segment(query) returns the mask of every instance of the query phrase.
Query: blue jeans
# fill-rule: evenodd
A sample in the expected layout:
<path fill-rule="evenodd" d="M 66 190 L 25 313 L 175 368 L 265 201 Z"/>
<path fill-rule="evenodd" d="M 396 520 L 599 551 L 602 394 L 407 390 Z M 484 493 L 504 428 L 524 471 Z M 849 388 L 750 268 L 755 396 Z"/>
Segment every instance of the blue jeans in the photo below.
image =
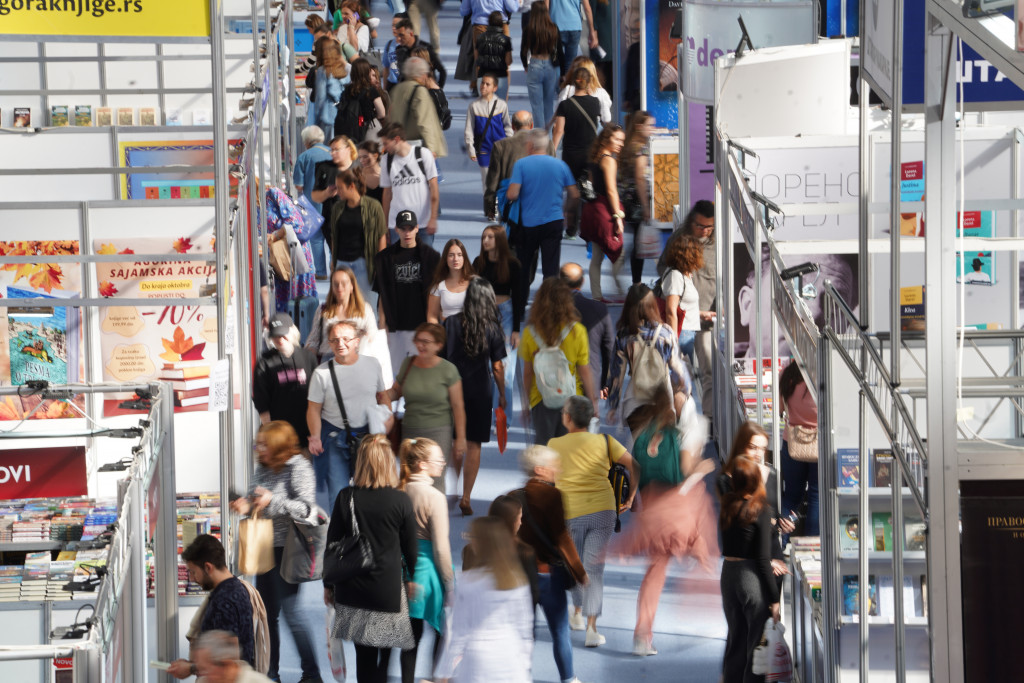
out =
<path fill-rule="evenodd" d="M 310 239 L 309 243 L 312 254 L 313 262 L 316 276 L 329 276 L 331 270 L 328 264 L 330 263 L 330 257 L 324 236 L 321 230 L 316 230 Z"/>
<path fill-rule="evenodd" d="M 316 481 L 317 504 L 330 515 L 333 510 L 334 504 L 340 491 L 348 485 L 354 470 L 356 453 L 349 453 L 345 430 L 325 421 L 321 421 L 321 441 L 324 450 L 320 455 L 312 457 Z M 351 429 L 355 435 L 364 435 L 369 430 L 365 427 Z"/>
<path fill-rule="evenodd" d="M 801 462 L 793 460 L 789 453 L 788 442 L 783 439 L 781 451 L 781 471 L 783 488 L 782 495 L 782 509 L 779 514 L 786 517 L 791 511 L 798 509 L 806 489 L 808 504 L 808 510 L 804 530 L 804 536 L 818 536 L 820 532 L 819 519 L 818 462 Z"/>
<path fill-rule="evenodd" d="M 552 566 L 550 574 L 538 573 L 538 580 L 541 606 L 546 618 L 552 639 L 554 656 L 560 679 L 564 681 L 574 678 L 572 647 L 570 636 L 567 594 L 569 581 L 566 570 L 562 567 Z"/>
<path fill-rule="evenodd" d="M 679 345 L 680 351 L 689 361 L 691 368 L 693 367 L 694 357 L 694 347 L 696 332 L 696 330 L 687 330 L 685 329 L 680 332 L 679 339 Z"/>
<path fill-rule="evenodd" d="M 552 61 L 531 58 L 529 64 L 526 75 L 527 86 L 531 109 L 536 127 L 545 127 L 554 116 L 555 100 L 557 96 L 558 71 Z"/>
<path fill-rule="evenodd" d="M 353 261 L 335 261 L 335 268 L 341 266 L 345 266 L 351 269 L 355 275 L 358 286 L 365 301 L 370 304 L 371 308 L 376 312 L 378 295 L 372 289 L 368 277 L 368 273 L 365 258 L 359 258 Z"/>
<path fill-rule="evenodd" d="M 574 31 L 560 31 L 559 35 L 563 50 L 563 58 L 560 67 L 560 73 L 563 77 L 568 70 L 572 62 L 578 54 L 579 44 L 582 32 L 579 29 Z"/>

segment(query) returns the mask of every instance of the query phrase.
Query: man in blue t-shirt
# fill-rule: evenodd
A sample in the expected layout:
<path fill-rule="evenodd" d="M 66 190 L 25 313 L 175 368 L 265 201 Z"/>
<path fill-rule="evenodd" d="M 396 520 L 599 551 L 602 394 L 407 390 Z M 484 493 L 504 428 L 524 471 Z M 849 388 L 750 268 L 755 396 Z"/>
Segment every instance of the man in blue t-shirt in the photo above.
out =
<path fill-rule="evenodd" d="M 598 45 L 598 37 L 590 4 L 587 0 L 550 0 L 549 5 L 551 19 L 558 29 L 559 37 L 563 50 L 562 61 L 560 65 L 560 74 L 563 78 L 578 53 L 582 27 L 580 12 L 581 6 L 586 17 L 589 32 L 588 37 L 589 49 L 594 50 Z"/>
<path fill-rule="evenodd" d="M 506 197 L 511 201 L 519 199 L 520 211 L 519 228 L 513 234 L 513 242 L 519 262 L 527 269 L 540 249 L 543 278 L 554 277 L 558 274 L 561 240 L 565 223 L 570 220 L 574 224 L 579 203 L 579 193 L 569 167 L 562 161 L 548 155 L 549 137 L 543 127 L 529 130 L 527 144 L 527 155 L 514 164 Z M 532 277 L 523 276 L 524 300 L 528 297 Z M 568 195 L 567 207 L 563 212 L 563 191 Z"/>

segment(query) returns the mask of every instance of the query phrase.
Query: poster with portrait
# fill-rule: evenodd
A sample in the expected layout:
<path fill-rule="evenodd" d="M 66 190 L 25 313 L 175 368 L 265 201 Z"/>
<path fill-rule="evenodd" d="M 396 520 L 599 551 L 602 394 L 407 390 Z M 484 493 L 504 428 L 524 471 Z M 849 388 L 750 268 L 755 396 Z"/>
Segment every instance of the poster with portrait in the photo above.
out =
<path fill-rule="evenodd" d="M 154 306 L 109 306 L 100 314 L 100 344 L 104 381 L 145 382 L 155 379 L 170 381 L 175 392 L 175 411 L 207 410 L 211 371 L 217 358 L 216 306 L 175 305 L 172 300 L 212 295 L 216 287 L 214 262 L 199 260 L 159 260 L 149 258 L 145 261 L 104 262 L 96 264 L 99 295 L 108 298 L 154 298 Z M 93 247 L 99 254 L 213 254 L 213 236 L 199 237 L 146 237 L 95 240 Z M 120 414 L 120 399 L 131 398 L 127 395 L 106 402 L 105 415 Z"/>
<path fill-rule="evenodd" d="M 822 298 L 826 280 L 831 280 L 834 286 L 856 315 L 858 308 L 858 254 L 817 254 L 783 255 L 783 261 L 788 267 L 807 262 L 819 264 L 819 271 L 805 276 L 803 281 L 807 307 L 819 328 L 824 324 Z M 754 265 L 744 243 L 733 243 L 733 290 L 736 296 L 733 302 L 734 354 L 737 359 L 756 357 L 756 346 L 753 340 L 753 335 L 756 328 L 755 317 Z M 761 294 L 763 310 L 768 310 L 770 281 L 767 249 L 763 249 Z M 770 318 L 764 317 L 762 328 L 762 351 L 766 357 L 770 355 L 771 346 L 770 329 Z M 780 330 L 779 335 L 779 357 L 791 355 L 787 341 Z"/>
<path fill-rule="evenodd" d="M 71 256 L 79 253 L 79 243 L 72 240 L 20 240 L 16 241 L 0 241 L 0 256 L 39 258 L 31 263 L 0 263 L 0 385 L 26 386 L 30 382 L 43 380 L 55 385 L 84 381 L 79 307 L 57 305 L 60 301 L 81 297 L 81 267 L 75 263 L 45 263 L 46 256 Z M 43 400 L 27 391 L 25 396 L 7 396 L 0 399 L 0 420 L 44 419 L 81 417 L 79 410 L 84 409 L 84 397 L 73 398 L 71 405 L 64 401 Z M 54 305 L 28 309 L 2 306 L 2 299 L 46 298 L 54 300 Z"/>

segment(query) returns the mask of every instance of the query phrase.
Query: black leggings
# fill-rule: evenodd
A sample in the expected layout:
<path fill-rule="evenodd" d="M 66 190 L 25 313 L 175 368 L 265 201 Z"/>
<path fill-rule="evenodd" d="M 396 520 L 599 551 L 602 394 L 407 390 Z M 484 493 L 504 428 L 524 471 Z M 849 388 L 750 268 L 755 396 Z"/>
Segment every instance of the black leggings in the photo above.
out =
<path fill-rule="evenodd" d="M 639 224 L 629 223 L 628 225 L 634 236 L 630 257 L 630 262 L 632 281 L 633 285 L 641 282 L 643 271 L 644 260 L 637 256 L 637 240 Z"/>
<path fill-rule="evenodd" d="M 356 658 L 356 677 L 357 683 L 386 683 L 391 652 L 391 648 L 380 648 L 355 644 Z"/>
<path fill-rule="evenodd" d="M 415 675 L 415 669 L 419 644 L 425 628 L 424 619 L 410 618 L 411 626 L 416 645 L 411 650 L 403 650 L 400 657 L 401 665 L 401 675 L 402 683 L 414 683 Z M 440 652 L 442 641 L 440 633 L 436 633 L 432 655 L 431 675 L 427 677 L 433 679 L 433 670 L 436 666 Z"/>

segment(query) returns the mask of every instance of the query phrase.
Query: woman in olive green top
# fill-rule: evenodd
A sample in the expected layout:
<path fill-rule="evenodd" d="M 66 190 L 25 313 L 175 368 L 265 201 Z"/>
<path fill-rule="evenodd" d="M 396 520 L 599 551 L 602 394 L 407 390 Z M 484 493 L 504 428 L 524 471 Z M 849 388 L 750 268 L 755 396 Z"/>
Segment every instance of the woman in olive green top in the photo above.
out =
<path fill-rule="evenodd" d="M 461 378 L 456 366 L 438 355 L 446 342 L 445 328 L 433 323 L 422 323 L 416 328 L 413 339 L 418 354 L 407 358 L 402 364 L 395 383 L 388 392 L 391 402 L 405 396 L 405 411 L 402 423 L 403 438 L 430 438 L 440 446 L 447 463 L 451 462 L 452 454 L 463 457 L 467 450 L 466 431 L 466 416 L 464 407 Z M 434 479 L 434 486 L 445 493 L 445 479 L 443 474 Z"/>

